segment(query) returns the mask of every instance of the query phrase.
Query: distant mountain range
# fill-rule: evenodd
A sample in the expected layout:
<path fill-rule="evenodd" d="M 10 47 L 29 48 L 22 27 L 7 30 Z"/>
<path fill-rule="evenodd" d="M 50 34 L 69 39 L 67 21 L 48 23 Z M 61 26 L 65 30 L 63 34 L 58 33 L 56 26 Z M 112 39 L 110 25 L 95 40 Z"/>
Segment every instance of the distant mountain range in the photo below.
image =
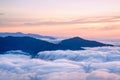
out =
<path fill-rule="evenodd" d="M 26 34 L 21 32 L 12 33 L 6 32 L 2 33 L 1 31 L 0 36 L 1 37 L 5 37 L 9 36 L 18 37 L 26 37 L 24 36 L 32 37 L 38 39 L 57 39 L 55 37 L 47 36 L 40 35 L 36 34 L 32 34 L 30 33 Z"/>
<path fill-rule="evenodd" d="M 101 43 L 99 42 L 86 40 L 78 37 L 74 37 L 69 39 L 62 40 L 59 44 L 54 44 L 43 40 L 37 39 L 30 37 L 25 36 L 27 37 L 18 37 L 8 36 L 6 37 L 0 37 L 0 53 L 3 53 L 7 51 L 14 50 L 22 50 L 22 51 L 30 53 L 33 57 L 34 56 L 39 52 L 41 51 L 45 51 L 60 50 L 85 50 L 81 47 L 91 47 L 106 46 L 113 46 L 113 45 Z"/>

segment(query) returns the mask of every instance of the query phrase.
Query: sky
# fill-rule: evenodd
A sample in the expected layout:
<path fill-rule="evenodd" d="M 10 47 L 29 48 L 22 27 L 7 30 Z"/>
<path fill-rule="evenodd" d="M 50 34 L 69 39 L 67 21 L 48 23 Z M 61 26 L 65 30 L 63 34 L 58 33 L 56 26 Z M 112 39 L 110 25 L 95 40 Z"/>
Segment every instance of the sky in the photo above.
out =
<path fill-rule="evenodd" d="M 78 36 L 86 38 L 105 39 L 120 39 L 120 0 L 0 0 L 0 32 L 16 32 L 33 33 L 37 34 L 53 36 L 62 37 L 67 37 Z"/>

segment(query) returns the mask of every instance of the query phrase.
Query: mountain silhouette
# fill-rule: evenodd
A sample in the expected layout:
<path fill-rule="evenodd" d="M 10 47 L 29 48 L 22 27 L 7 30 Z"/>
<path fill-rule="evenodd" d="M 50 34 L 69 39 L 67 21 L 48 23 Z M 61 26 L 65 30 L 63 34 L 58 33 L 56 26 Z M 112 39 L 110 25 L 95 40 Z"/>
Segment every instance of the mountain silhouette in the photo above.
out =
<path fill-rule="evenodd" d="M 22 50 L 22 51 L 30 53 L 32 56 L 35 56 L 38 52 L 43 51 L 59 50 L 84 50 L 84 49 L 80 47 L 91 47 L 106 46 L 112 46 L 112 45 L 100 43 L 95 41 L 91 41 L 87 40 L 77 37 L 72 38 L 61 41 L 59 44 L 54 44 L 43 40 L 37 39 L 30 37 L 15 37 L 9 36 L 7 37 L 0 37 L 0 53 L 3 53 L 7 51 L 14 50 Z"/>
<path fill-rule="evenodd" d="M 30 54 L 34 55 L 40 51 L 55 50 L 57 49 L 57 45 L 55 44 L 50 43 L 46 41 L 41 40 L 29 37 L 13 37 L 10 36 L 6 37 L 0 37 L 0 52 L 5 52 L 11 50 L 21 50 L 25 52 L 32 53 Z"/>
<path fill-rule="evenodd" d="M 60 42 L 59 44 L 63 46 L 75 48 L 84 47 L 95 47 L 108 46 L 113 46 L 109 44 L 104 44 L 96 41 L 86 40 L 82 38 L 78 37 L 74 37 L 72 38 L 66 39 Z"/>
<path fill-rule="evenodd" d="M 8 32 L 0 32 L 0 37 L 5 37 L 9 36 L 18 37 L 22 37 L 26 36 L 31 37 L 38 39 L 51 39 L 49 40 L 53 39 L 52 40 L 56 39 L 56 38 L 49 36 L 45 36 L 36 34 L 32 34 L 30 33 L 26 34 L 21 32 L 12 33 Z"/>

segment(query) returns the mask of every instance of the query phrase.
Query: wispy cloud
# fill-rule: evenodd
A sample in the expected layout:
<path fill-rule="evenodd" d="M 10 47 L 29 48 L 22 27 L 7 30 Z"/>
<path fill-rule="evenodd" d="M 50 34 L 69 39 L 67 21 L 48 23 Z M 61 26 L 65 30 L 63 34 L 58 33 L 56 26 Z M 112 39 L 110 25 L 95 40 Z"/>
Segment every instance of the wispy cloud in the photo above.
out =
<path fill-rule="evenodd" d="M 47 21 L 33 22 L 28 22 L 23 24 L 26 25 L 30 25 L 28 26 L 32 25 L 30 26 L 37 25 L 63 25 L 76 24 L 82 24 L 95 23 L 104 23 L 109 22 L 107 23 L 112 22 L 119 22 L 120 20 L 120 16 L 113 16 L 109 17 L 95 17 L 81 18 L 75 19 L 66 21 L 62 20 L 63 21 Z"/>
<path fill-rule="evenodd" d="M 109 25 L 111 26 L 107 26 L 95 27 L 91 26 L 93 27 L 80 27 L 76 29 L 81 30 L 92 30 L 90 29 L 95 30 L 100 30 L 104 31 L 113 30 L 120 30 L 120 26 L 118 25 Z"/>
<path fill-rule="evenodd" d="M 120 29 L 120 26 L 105 26 L 107 27 L 102 27 L 101 30 L 115 30 Z"/>
<path fill-rule="evenodd" d="M 5 25 L 9 26 L 8 25 L 22 26 L 20 25 L 25 26 L 35 26 L 46 25 L 50 26 L 48 25 L 67 25 L 82 24 L 86 24 L 101 23 L 107 23 L 120 22 L 120 16 L 111 16 L 107 17 L 93 17 L 79 18 L 76 19 L 64 20 L 65 19 L 61 20 L 57 21 L 59 20 L 42 20 L 36 19 L 38 20 L 34 19 L 36 20 L 32 19 L 34 20 L 27 20 L 29 19 L 25 20 L 24 19 L 22 20 L 16 19 L 12 20 L 12 19 L 8 21 L 9 20 L 0 20 L 1 21 L 3 22 L 0 23 L 0 27 L 2 24 L 2 27 L 5 22 Z"/>

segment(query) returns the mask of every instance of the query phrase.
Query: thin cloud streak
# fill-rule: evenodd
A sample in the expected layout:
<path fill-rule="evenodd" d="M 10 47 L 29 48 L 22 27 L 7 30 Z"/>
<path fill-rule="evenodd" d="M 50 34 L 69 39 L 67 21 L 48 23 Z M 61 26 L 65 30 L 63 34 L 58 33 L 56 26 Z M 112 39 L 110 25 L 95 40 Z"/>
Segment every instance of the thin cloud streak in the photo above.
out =
<path fill-rule="evenodd" d="M 65 25 L 78 24 L 83 24 L 96 23 L 104 23 L 115 22 L 119 22 L 120 20 L 120 16 L 114 16 L 110 17 L 106 17 L 108 18 L 102 17 L 96 17 L 94 18 L 95 17 L 91 18 L 93 17 L 89 18 L 80 19 L 82 18 L 78 19 L 77 19 L 66 21 L 62 20 L 64 21 L 47 21 L 33 22 L 28 22 L 23 24 L 26 25 L 30 26 L 41 25 Z"/>
<path fill-rule="evenodd" d="M 120 29 L 120 26 L 105 26 L 107 27 L 102 27 L 101 30 L 115 30 Z"/>
<path fill-rule="evenodd" d="M 46 25 L 50 26 L 48 25 L 68 25 L 83 24 L 87 24 L 102 23 L 107 23 L 120 22 L 120 16 L 111 16 L 109 17 L 95 17 L 81 18 L 70 20 L 58 20 L 60 21 L 56 20 L 51 20 L 53 21 L 49 20 L 44 20 L 40 19 L 42 20 L 36 19 L 38 20 L 34 19 L 36 20 L 24 20 L 24 19 L 22 20 L 20 19 L 21 20 L 17 19 L 12 20 L 11 18 L 11 22 L 9 19 L 9 21 L 4 19 L 4 20 L 1 19 L 0 21 L 3 21 L 1 22 L 0 23 L 0 26 L 6 26 L 4 25 L 8 26 L 12 26 L 10 25 L 14 26 L 12 25 L 19 26 L 35 26 Z"/>
<path fill-rule="evenodd" d="M 95 30 L 100 30 L 104 31 L 113 30 L 120 30 L 120 26 L 118 25 L 110 25 L 112 26 L 107 26 L 95 27 L 80 27 L 75 29 L 82 30 L 92 30 L 90 29 Z"/>

